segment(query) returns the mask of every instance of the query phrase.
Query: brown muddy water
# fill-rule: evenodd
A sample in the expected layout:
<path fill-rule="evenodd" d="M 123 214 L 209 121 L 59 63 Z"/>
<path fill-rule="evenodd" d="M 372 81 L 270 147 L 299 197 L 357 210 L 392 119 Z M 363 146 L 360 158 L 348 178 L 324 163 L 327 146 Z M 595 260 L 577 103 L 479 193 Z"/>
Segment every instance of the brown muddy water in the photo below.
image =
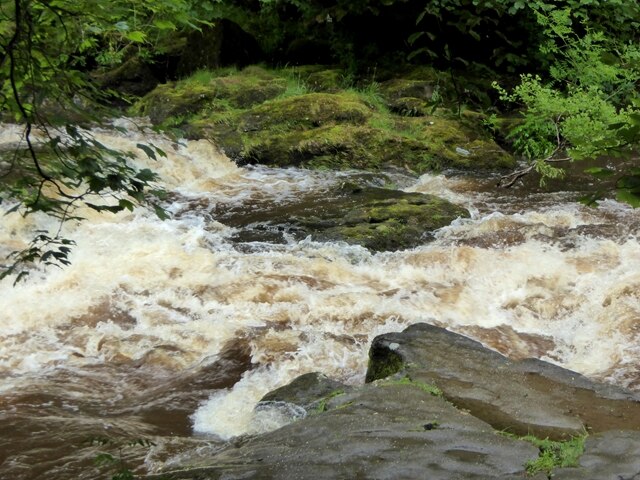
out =
<path fill-rule="evenodd" d="M 167 207 L 175 216 L 164 223 L 145 211 L 98 215 L 86 211 L 87 221 L 65 226 L 65 234 L 77 242 L 68 268 L 33 272 L 27 280 L 14 288 L 9 278 L 0 284 L 0 479 L 107 479 L 112 470 L 94 465 L 95 456 L 104 451 L 123 456 L 138 473 L 151 472 L 203 457 L 242 435 L 268 431 L 292 420 L 296 412 L 253 410 L 262 395 L 306 372 L 318 371 L 352 384 L 363 382 L 369 344 L 373 336 L 425 321 L 468 335 L 509 356 L 542 358 L 600 380 L 640 389 L 640 213 L 610 199 L 596 209 L 584 207 L 575 200 L 592 187 L 590 177 L 581 176 L 545 191 L 531 179 L 507 192 L 495 189 L 496 179 L 459 175 L 426 175 L 417 179 L 398 174 L 367 176 L 357 172 L 312 172 L 293 169 L 238 168 L 206 142 L 173 142 L 154 133 L 137 130 L 122 119 L 130 133 L 94 132 L 107 145 L 132 150 L 139 141 L 151 141 L 167 151 L 169 159 L 147 165 L 159 171 L 171 196 Z M 469 209 L 472 215 L 436 232 L 436 240 L 411 250 L 373 254 L 358 246 L 293 239 L 287 232 L 285 211 L 295 202 L 319 203 L 338 182 L 355 181 L 441 195 Z M 14 213 L 4 216 L 0 229 L 0 256 L 27 245 L 34 228 L 56 229 L 55 221 L 39 216 L 24 218 Z M 86 441 L 93 437 L 108 437 L 119 443 L 141 438 L 154 441 L 151 447 L 97 446 Z M 0 143 L 16 142 L 17 129 L 5 125 Z M 278 223 L 269 216 L 280 211 Z"/>

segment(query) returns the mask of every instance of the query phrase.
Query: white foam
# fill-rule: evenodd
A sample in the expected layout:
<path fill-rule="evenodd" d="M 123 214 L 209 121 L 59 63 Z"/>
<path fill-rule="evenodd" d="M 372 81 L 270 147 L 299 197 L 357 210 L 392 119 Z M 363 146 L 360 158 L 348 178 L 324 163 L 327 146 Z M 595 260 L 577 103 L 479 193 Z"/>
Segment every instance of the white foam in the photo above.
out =
<path fill-rule="evenodd" d="M 4 385 L 7 390 L 37 380 L 43 373 L 60 368 L 83 368 L 100 363 L 157 362 L 174 373 L 196 368 L 206 359 L 216 358 L 226 343 L 239 338 L 247 339 L 255 366 L 231 389 L 217 392 L 194 413 L 194 429 L 224 438 L 280 426 L 288 417 L 254 415 L 254 405 L 268 391 L 314 370 L 353 384 L 363 380 L 369 343 L 376 334 L 401 330 L 411 323 L 427 321 L 459 330 L 471 327 L 490 329 L 506 325 L 518 332 L 552 339 L 556 346 L 541 353 L 533 345 L 520 347 L 591 376 L 625 384 L 640 358 L 638 342 L 640 246 L 634 238 L 608 239 L 599 235 L 585 236 L 572 230 L 585 226 L 596 226 L 634 213 L 610 201 L 596 212 L 569 203 L 537 211 L 527 208 L 518 213 L 480 212 L 439 231 L 435 242 L 409 251 L 373 254 L 361 247 L 308 240 L 275 246 L 265 244 L 246 252 L 235 249 L 228 239 L 233 230 L 204 218 L 197 210 L 164 223 L 144 210 L 100 215 L 88 213 L 86 222 L 66 225 L 64 234 L 76 240 L 69 267 L 35 274 L 14 288 L 8 278 L 0 283 L 0 373 L 12 377 Z M 326 173 L 261 168 L 243 169 L 235 167 L 208 143 L 190 142 L 174 147 L 169 139 L 153 135 L 151 141 L 167 151 L 170 160 L 157 162 L 167 188 L 178 191 L 174 212 L 189 206 L 189 198 L 241 203 L 254 198 L 288 201 L 301 192 L 326 188 L 337 180 Z M 26 247 L 34 228 L 55 229 L 55 221 L 40 215 L 23 218 L 15 213 L 2 217 L 0 243 L 6 251 Z M 452 197 L 454 201 L 471 202 L 475 199 L 452 179 L 423 176 L 414 189 Z M 101 141 L 120 148 L 133 148 L 150 133 L 140 132 L 125 136 L 101 131 Z M 141 165 L 155 166 L 154 162 L 140 158 Z M 490 335 L 482 340 L 492 346 Z"/>

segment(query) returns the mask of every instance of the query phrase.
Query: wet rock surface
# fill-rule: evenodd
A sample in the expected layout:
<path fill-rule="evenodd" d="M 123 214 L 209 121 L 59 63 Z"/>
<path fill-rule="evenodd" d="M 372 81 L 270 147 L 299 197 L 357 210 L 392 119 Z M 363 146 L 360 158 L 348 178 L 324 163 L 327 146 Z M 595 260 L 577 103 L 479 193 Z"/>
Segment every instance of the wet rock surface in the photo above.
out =
<path fill-rule="evenodd" d="M 524 465 L 527 460 L 537 456 L 537 449 L 530 444 L 496 435 L 489 425 L 458 410 L 442 398 L 432 395 L 413 384 L 382 383 L 375 385 L 368 385 L 354 392 L 335 397 L 330 409 L 323 413 L 311 416 L 270 433 L 252 439 L 236 447 L 230 447 L 210 459 L 211 466 L 170 473 L 162 478 L 171 479 L 326 479 L 349 478 L 386 479 L 484 479 L 488 478 L 519 479 L 524 477 Z"/>
<path fill-rule="evenodd" d="M 319 413 L 328 408 L 328 404 L 336 397 L 340 396 L 353 388 L 331 379 L 321 373 L 313 372 L 296 377 L 292 382 L 269 393 L 262 398 L 256 408 L 261 408 L 261 406 L 280 403 L 291 404 L 303 408 L 309 414 L 317 412 Z"/>
<path fill-rule="evenodd" d="M 349 389 L 319 373 L 304 375 L 265 396 L 260 404 L 279 402 L 306 410 L 306 417 L 272 432 L 249 438 L 239 438 L 200 464 L 149 478 L 180 479 L 324 479 L 347 478 L 385 479 L 561 479 L 631 480 L 640 478 L 640 419 L 637 394 L 618 388 L 593 382 L 578 374 L 537 360 L 512 361 L 468 338 L 428 324 L 416 324 L 402 332 L 377 336 L 372 345 L 366 385 Z M 523 434 L 561 438 L 588 433 L 584 453 L 575 467 L 542 471 L 531 476 L 531 464 L 542 452 L 516 435 Z"/>
<path fill-rule="evenodd" d="M 289 235 L 298 240 L 309 237 L 317 241 L 340 241 L 363 246 L 373 251 L 387 251 L 410 248 L 423 244 L 431 239 L 434 231 L 449 224 L 457 218 L 470 216 L 468 211 L 436 196 L 419 193 L 409 193 L 397 190 L 346 183 L 323 193 L 322 199 L 315 194 L 298 198 L 285 204 L 252 205 L 251 210 L 244 207 L 227 208 L 220 204 L 215 212 L 221 222 L 241 229 L 234 239 L 240 242 L 264 241 L 282 243 Z"/>
<path fill-rule="evenodd" d="M 614 429 L 640 430 L 640 395 L 623 389 L 594 382 L 577 373 L 534 359 L 512 361 L 498 353 L 487 349 L 478 342 L 440 328 L 425 324 L 416 324 L 399 333 L 386 334 L 375 338 L 370 351 L 370 364 L 366 379 L 371 381 L 397 371 L 410 376 L 413 380 L 434 384 L 444 392 L 444 396 L 457 406 L 490 423 L 494 428 L 522 435 L 533 434 L 542 438 L 562 439 L 585 432 L 594 433 Z"/>
<path fill-rule="evenodd" d="M 558 469 L 554 471 L 554 479 L 561 480 L 582 480 L 587 479 L 610 480 L 635 480 L 640 479 L 640 458 L 638 454 L 640 450 L 640 432 L 626 431 L 609 431 L 588 438 L 585 445 L 585 453 L 581 456 L 579 467 Z"/>

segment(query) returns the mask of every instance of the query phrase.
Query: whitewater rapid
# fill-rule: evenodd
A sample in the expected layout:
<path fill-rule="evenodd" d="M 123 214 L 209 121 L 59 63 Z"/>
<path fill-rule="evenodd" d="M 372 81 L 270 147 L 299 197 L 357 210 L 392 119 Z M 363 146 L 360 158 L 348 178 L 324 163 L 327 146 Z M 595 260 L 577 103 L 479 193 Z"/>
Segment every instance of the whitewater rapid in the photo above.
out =
<path fill-rule="evenodd" d="M 0 368 L 3 415 L 20 417 L 26 392 L 52 392 L 52 399 L 28 406 L 44 416 L 53 406 L 57 415 L 86 415 L 99 425 L 119 415 L 135 415 L 135 423 L 125 427 L 155 433 L 143 420 L 176 397 L 176 409 L 196 384 L 203 394 L 185 411 L 192 432 L 222 441 L 239 435 L 274 429 L 290 419 L 254 413 L 254 407 L 263 395 L 302 374 L 316 370 L 352 385 L 363 381 L 369 344 L 375 335 L 400 330 L 415 322 L 427 322 L 464 333 L 513 358 L 539 357 L 594 378 L 640 389 L 640 247 L 637 236 L 640 223 L 637 212 L 610 199 L 595 209 L 583 207 L 569 193 L 515 196 L 486 187 L 494 181 L 468 176 L 425 175 L 417 179 L 399 175 L 394 180 L 402 189 L 440 195 L 468 209 L 472 215 L 438 231 L 434 241 L 411 250 L 374 254 L 359 246 L 288 239 L 283 243 L 233 241 L 238 228 L 230 226 L 221 210 L 251 211 L 261 205 L 294 203 L 301 193 L 323 192 L 357 172 L 313 172 L 299 169 L 239 168 L 207 141 L 173 140 L 122 120 L 129 133 L 101 130 L 93 133 L 107 146 L 135 151 L 136 143 L 151 142 L 166 152 L 168 157 L 154 162 L 140 154 L 135 163 L 157 170 L 170 196 L 165 206 L 173 218 L 163 221 L 144 209 L 115 214 L 83 212 L 86 221 L 65 224 L 63 234 L 76 242 L 69 267 L 35 271 L 15 288 L 10 277 L 0 282 Z M 56 230 L 56 221 L 39 214 L 24 218 L 17 213 L 4 214 L 0 228 L 0 254 L 26 247 L 35 229 Z M 230 364 L 237 372 L 205 387 L 197 378 Z M 0 471 L 16 468 L 10 457 Z M 6 132 L 0 141 L 16 141 Z"/>

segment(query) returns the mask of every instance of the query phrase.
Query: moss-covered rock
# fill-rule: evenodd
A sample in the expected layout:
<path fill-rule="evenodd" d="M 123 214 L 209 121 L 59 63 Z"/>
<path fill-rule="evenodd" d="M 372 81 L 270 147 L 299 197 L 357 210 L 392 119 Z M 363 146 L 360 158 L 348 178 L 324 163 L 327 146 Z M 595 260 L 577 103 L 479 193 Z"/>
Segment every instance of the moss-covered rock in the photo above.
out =
<path fill-rule="evenodd" d="M 206 72 L 199 72 L 184 80 L 169 83 L 159 86 L 138 102 L 133 108 L 134 114 L 147 115 L 154 124 L 163 124 L 171 118 L 179 118 L 181 122 L 204 111 L 213 112 L 227 112 L 236 109 L 245 109 L 264 102 L 281 94 L 286 90 L 286 79 L 275 76 L 260 67 L 248 67 L 240 73 L 233 70 Z"/>
<path fill-rule="evenodd" d="M 361 245 L 373 251 L 388 251 L 415 247 L 429 240 L 433 231 L 449 224 L 458 217 L 469 217 L 467 211 L 443 199 L 434 196 L 381 189 L 367 189 L 354 195 L 363 197 L 364 202 L 344 210 L 333 226 L 329 226 L 326 218 L 322 218 L 320 223 L 314 223 L 314 219 L 299 219 L 298 224 L 305 229 L 311 227 L 318 230 L 314 237 L 320 240 L 340 240 L 348 243 Z"/>
<path fill-rule="evenodd" d="M 160 86 L 135 105 L 136 113 L 148 115 L 153 123 L 165 126 L 179 126 L 189 138 L 208 138 L 216 142 L 228 156 L 240 164 L 255 163 L 277 166 L 300 166 L 312 168 L 380 170 L 390 166 L 405 168 L 415 173 L 446 168 L 465 169 L 493 169 L 514 167 L 514 158 L 494 143 L 490 133 L 481 126 L 482 118 L 479 114 L 465 114 L 455 117 L 443 111 L 433 113 L 431 98 L 436 87 L 433 79 L 423 72 L 423 78 L 389 79 L 379 86 L 373 82 L 368 88 L 339 90 L 341 71 L 317 66 L 310 66 L 278 71 L 269 71 L 259 67 L 249 67 L 241 72 L 200 72 L 180 82 Z"/>
<path fill-rule="evenodd" d="M 258 122 L 252 121 L 243 124 L 245 131 L 230 131 L 228 127 L 218 128 L 219 136 L 215 137 L 227 154 L 240 163 L 255 163 L 282 166 L 302 166 L 310 168 L 335 169 L 355 168 L 373 170 L 394 166 L 418 173 L 446 168 L 467 169 L 492 169 L 513 167 L 514 158 L 500 148 L 481 128 L 473 128 L 463 120 L 442 117 L 400 118 L 385 124 L 378 115 L 370 114 L 365 123 L 359 114 L 367 111 L 337 109 L 344 120 L 340 120 L 336 114 L 329 120 L 321 108 L 316 115 L 309 114 L 292 122 L 272 123 L 265 128 L 256 127 Z M 261 109 L 259 120 L 264 126 L 274 118 L 264 119 L 265 110 Z M 298 98 L 298 107 L 302 107 L 309 96 Z M 305 112 L 312 112 L 310 108 L 299 108 Z M 246 128 L 247 123 L 256 129 Z"/>
<path fill-rule="evenodd" d="M 271 130 L 289 131 L 294 130 L 302 130 L 340 123 L 353 124 L 363 124 L 371 114 L 370 108 L 355 95 L 348 93 L 340 95 L 323 93 L 311 93 L 309 94 L 280 99 L 258 106 L 239 116 L 238 121 L 238 126 L 241 131 L 248 132 Z"/>
<path fill-rule="evenodd" d="M 336 93 L 343 89 L 345 81 L 345 75 L 343 71 L 339 69 L 327 69 L 314 72 L 309 74 L 306 79 L 305 82 L 310 90 L 317 92 Z"/>
<path fill-rule="evenodd" d="M 340 241 L 363 246 L 373 251 L 388 251 L 410 248 L 423 244 L 431 239 L 433 231 L 449 224 L 458 217 L 468 217 L 469 213 L 464 209 L 440 198 L 420 193 L 410 193 L 349 182 L 322 192 L 320 197 L 315 193 L 299 196 L 292 204 L 262 205 L 252 210 L 256 213 L 247 214 L 247 208 L 240 208 L 235 216 L 226 214 L 224 222 L 239 229 L 237 241 L 278 241 L 273 232 L 278 231 L 298 239 L 309 237 L 318 241 Z M 247 237 L 244 230 L 245 225 L 251 227 Z"/>
<path fill-rule="evenodd" d="M 386 101 L 387 105 L 391 111 L 402 115 L 415 116 L 422 116 L 427 114 L 431 102 L 438 85 L 429 80 L 420 80 L 395 78 L 384 82 L 380 84 L 380 93 Z"/>

